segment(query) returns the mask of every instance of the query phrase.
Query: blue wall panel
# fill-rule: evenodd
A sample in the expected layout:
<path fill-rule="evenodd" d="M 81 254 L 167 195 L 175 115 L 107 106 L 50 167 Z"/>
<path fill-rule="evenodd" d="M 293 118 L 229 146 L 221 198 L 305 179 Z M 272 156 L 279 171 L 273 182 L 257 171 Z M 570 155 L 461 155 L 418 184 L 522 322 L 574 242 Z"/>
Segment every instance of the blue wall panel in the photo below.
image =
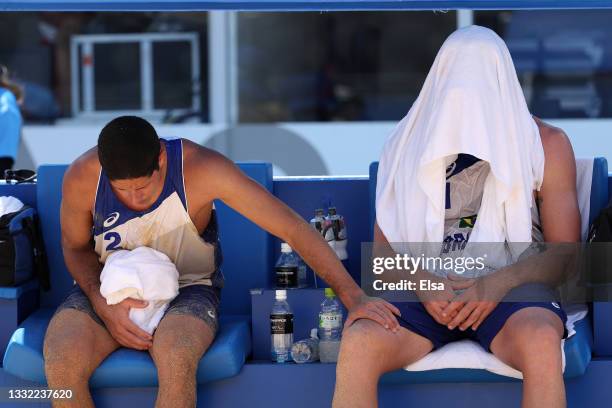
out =
<path fill-rule="evenodd" d="M 324 208 L 326 212 L 328 207 L 332 205 L 337 207 L 338 214 L 344 216 L 347 224 L 348 242 L 347 250 L 349 255 L 348 264 L 349 273 L 356 281 L 360 283 L 360 264 L 361 242 L 372 242 L 368 224 L 369 205 L 367 200 L 368 188 L 368 178 L 358 179 L 322 178 L 320 179 L 312 178 L 310 179 L 296 179 L 274 180 L 274 194 L 305 219 L 308 222 L 314 215 L 314 210 L 318 208 Z M 274 259 L 276 260 L 280 253 L 280 241 L 276 239 L 274 243 Z"/>
<path fill-rule="evenodd" d="M 318 314 L 320 310 L 320 305 L 325 298 L 323 289 L 296 289 L 287 291 L 287 300 L 292 310 L 294 317 L 294 342 L 309 337 L 310 337 L 310 329 L 318 327 Z M 275 290 L 264 290 L 262 291 L 253 291 L 251 296 L 252 300 L 252 333 L 253 359 L 258 360 L 270 360 L 271 341 L 269 316 L 275 299 Z M 345 309 L 342 316 L 346 319 L 347 314 Z"/>

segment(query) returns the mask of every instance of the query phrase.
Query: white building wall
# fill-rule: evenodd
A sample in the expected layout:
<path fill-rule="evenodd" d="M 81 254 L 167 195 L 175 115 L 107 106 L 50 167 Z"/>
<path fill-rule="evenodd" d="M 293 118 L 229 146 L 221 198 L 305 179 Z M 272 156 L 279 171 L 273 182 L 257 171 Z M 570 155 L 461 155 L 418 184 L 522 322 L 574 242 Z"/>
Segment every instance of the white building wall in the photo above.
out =
<path fill-rule="evenodd" d="M 159 135 L 182 137 L 218 150 L 235 160 L 262 160 L 274 163 L 276 175 L 367 175 L 369 163 L 378 160 L 384 142 L 395 126 L 394 122 L 371 122 L 365 123 L 284 123 L 265 125 L 243 125 L 233 128 L 222 125 L 197 124 L 191 125 L 155 125 Z M 103 123 L 82 125 L 25 126 L 23 130 L 22 147 L 15 168 L 38 166 L 42 164 L 70 163 L 83 152 L 95 145 Z M 551 124 L 561 127 L 569 135 L 577 157 L 604 156 L 612 163 L 612 119 L 595 120 L 549 120 Z"/>

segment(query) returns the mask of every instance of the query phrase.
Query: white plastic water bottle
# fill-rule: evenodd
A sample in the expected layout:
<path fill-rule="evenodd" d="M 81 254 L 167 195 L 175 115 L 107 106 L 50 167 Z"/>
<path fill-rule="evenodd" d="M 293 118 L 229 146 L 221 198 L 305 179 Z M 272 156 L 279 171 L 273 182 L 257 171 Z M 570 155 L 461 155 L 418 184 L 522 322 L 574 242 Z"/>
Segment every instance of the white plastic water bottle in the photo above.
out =
<path fill-rule="evenodd" d="M 276 284 L 277 288 L 296 288 L 299 286 L 301 267 L 299 257 L 293 251 L 288 243 L 283 242 L 281 245 L 281 254 L 278 259 L 275 266 Z M 303 274 L 305 275 L 305 265 Z"/>
<path fill-rule="evenodd" d="M 343 316 L 341 307 L 335 296 L 334 291 L 330 288 L 325 288 L 325 294 L 326 298 L 321 305 L 321 310 L 319 314 L 319 357 L 321 362 L 336 362 L 338 358 L 341 336 Z"/>
<path fill-rule="evenodd" d="M 293 314 L 287 300 L 287 294 L 286 290 L 276 290 L 275 302 L 270 315 L 271 337 L 271 355 L 272 361 L 279 363 L 289 362 L 291 358 L 290 352 L 293 341 Z"/>
<path fill-rule="evenodd" d="M 323 231 L 325 225 L 325 221 L 324 210 L 322 209 L 316 209 L 315 211 L 315 215 L 310 221 L 310 225 L 322 235 Z"/>
<path fill-rule="evenodd" d="M 344 217 L 338 214 L 337 213 L 336 207 L 329 207 L 328 212 L 328 217 L 327 217 L 332 234 L 334 243 L 332 247 L 336 253 L 339 259 L 343 261 L 348 259 L 347 246 L 347 232 L 346 223 Z"/>

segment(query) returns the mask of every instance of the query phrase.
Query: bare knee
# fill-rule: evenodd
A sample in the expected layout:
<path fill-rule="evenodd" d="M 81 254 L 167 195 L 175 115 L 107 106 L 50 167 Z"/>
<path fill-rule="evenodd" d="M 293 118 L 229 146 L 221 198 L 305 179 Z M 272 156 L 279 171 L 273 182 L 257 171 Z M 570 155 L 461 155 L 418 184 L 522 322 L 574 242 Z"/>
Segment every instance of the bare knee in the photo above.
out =
<path fill-rule="evenodd" d="M 362 319 L 356 321 L 349 327 L 345 329 L 342 337 L 341 348 L 342 352 L 347 356 L 354 356 L 366 357 L 376 355 L 384 349 L 385 336 L 384 335 L 386 330 L 375 323 Z"/>
<path fill-rule="evenodd" d="M 524 357 L 532 358 L 537 354 L 555 355 L 560 354 L 560 347 L 561 337 L 556 327 L 547 322 L 543 322 L 538 324 L 529 324 L 517 333 L 520 338 L 516 340 L 516 342 L 519 350 Z"/>
<path fill-rule="evenodd" d="M 392 333 L 376 323 L 365 319 L 361 319 L 353 323 L 349 328 L 345 329 L 342 339 L 338 364 L 339 369 L 346 368 L 350 370 L 356 369 L 367 370 L 380 374 L 387 371 L 391 370 L 393 365 L 402 365 L 402 363 L 397 361 L 399 357 L 395 351 L 400 347 L 401 340 L 399 334 Z"/>
<path fill-rule="evenodd" d="M 198 364 L 202 356 L 212 341 L 213 338 L 212 331 L 206 327 L 204 332 L 200 326 L 192 327 L 184 325 L 177 327 L 166 326 L 165 328 L 160 325 L 161 331 L 156 332 L 153 345 L 151 352 L 152 357 L 157 367 L 160 376 L 167 374 L 172 376 L 181 375 L 195 376 Z"/>
<path fill-rule="evenodd" d="M 536 371 L 558 371 L 561 365 L 562 355 L 561 349 L 562 325 L 560 321 L 555 321 L 555 318 L 542 313 L 538 313 L 533 316 L 516 320 L 508 328 L 506 336 L 507 339 L 506 346 L 513 357 L 516 366 L 523 372 Z"/>

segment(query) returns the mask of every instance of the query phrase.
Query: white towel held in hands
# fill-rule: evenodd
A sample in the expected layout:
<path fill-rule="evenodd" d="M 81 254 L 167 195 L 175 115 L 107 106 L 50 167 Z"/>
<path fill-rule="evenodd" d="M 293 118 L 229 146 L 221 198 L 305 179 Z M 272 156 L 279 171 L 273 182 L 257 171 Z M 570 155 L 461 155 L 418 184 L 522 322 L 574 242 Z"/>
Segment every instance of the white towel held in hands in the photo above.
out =
<path fill-rule="evenodd" d="M 148 247 L 140 247 L 131 251 L 125 250 L 118 250 L 112 253 L 107 259 L 101 274 L 101 286 L 100 291 L 110 305 L 119 303 L 127 298 L 133 298 L 148 301 L 148 305 L 144 308 L 132 308 L 129 315 L 131 320 L 144 330 L 151 334 L 156 328 L 169 304 L 178 294 L 178 272 L 175 266 L 165 254 Z"/>

